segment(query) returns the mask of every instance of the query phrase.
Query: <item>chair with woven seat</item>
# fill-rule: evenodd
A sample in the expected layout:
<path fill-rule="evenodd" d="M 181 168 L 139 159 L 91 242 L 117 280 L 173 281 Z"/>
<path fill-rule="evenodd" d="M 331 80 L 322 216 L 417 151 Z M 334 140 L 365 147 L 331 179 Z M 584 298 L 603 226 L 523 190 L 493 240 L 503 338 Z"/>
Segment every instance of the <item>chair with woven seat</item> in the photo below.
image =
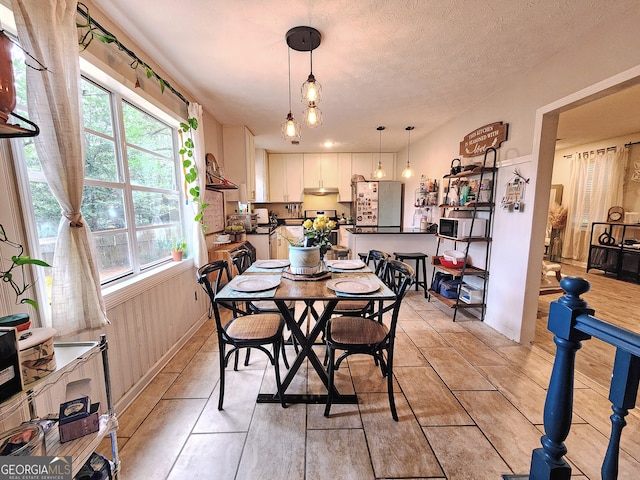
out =
<path fill-rule="evenodd" d="M 216 294 L 220 288 L 221 278 L 224 272 L 230 279 L 230 269 L 226 260 L 217 260 L 200 267 L 197 271 L 197 281 L 204 286 L 211 300 L 216 326 L 219 350 L 220 376 L 220 385 L 218 409 L 222 411 L 225 389 L 225 372 L 230 356 L 244 348 L 255 348 L 265 353 L 274 367 L 278 394 L 282 406 L 286 407 L 281 384 L 279 364 L 279 354 L 283 341 L 284 318 L 279 314 L 269 313 L 236 316 L 236 308 L 232 305 L 220 304 L 224 307 L 232 310 L 233 314 L 231 319 L 223 325 L 219 309 L 219 302 L 214 301 Z M 273 355 L 266 347 L 271 345 Z M 227 344 L 232 348 L 227 352 Z"/>
<path fill-rule="evenodd" d="M 230 253 L 231 261 L 241 275 L 252 265 L 251 252 L 243 247 Z M 247 302 L 245 312 L 255 314 L 260 313 L 281 313 L 272 300 L 261 300 L 259 301 Z M 290 368 L 285 349 L 285 342 L 282 343 L 282 354 L 284 363 L 287 369 Z M 287 305 L 292 317 L 295 309 L 295 302 L 289 301 Z M 250 349 L 247 349 L 245 358 L 244 365 L 248 366 L 250 358 Z M 297 353 L 298 348 L 296 343 L 293 343 Z M 292 336 L 292 341 L 295 341 Z"/>
<path fill-rule="evenodd" d="M 374 307 L 373 302 L 362 300 L 340 300 L 337 304 L 333 312 L 336 315 L 366 315 L 372 313 Z M 366 264 L 373 267 L 376 274 L 379 277 L 384 281 L 385 270 L 384 269 L 384 264 L 390 256 L 386 253 L 378 250 L 370 250 L 364 262 Z"/>
<path fill-rule="evenodd" d="M 407 290 L 415 280 L 415 274 L 413 268 L 409 265 L 396 260 L 388 259 L 384 267 L 387 271 L 388 286 L 393 290 L 396 295 L 392 305 L 386 308 L 392 312 L 388 327 L 384 322 L 376 320 L 376 315 L 371 317 L 349 316 L 340 316 L 332 318 L 328 321 L 325 337 L 328 356 L 328 393 L 324 416 L 329 416 L 333 398 L 335 369 L 336 371 L 344 359 L 351 355 L 358 354 L 364 354 L 372 356 L 380 366 L 383 377 L 387 376 L 387 385 L 390 407 L 393 419 L 398 422 L 397 413 L 393 396 L 393 358 L 396 327 L 401 303 Z M 345 352 L 336 359 L 336 350 Z"/>
<path fill-rule="evenodd" d="M 415 270 L 416 274 L 415 287 L 416 292 L 421 286 L 424 290 L 425 299 L 428 295 L 426 264 L 427 254 L 420 252 L 402 253 L 404 252 L 394 252 L 393 254 L 395 259 L 404 262 L 410 260 L 415 261 Z M 420 271 L 422 274 L 422 279 L 420 279 Z"/>

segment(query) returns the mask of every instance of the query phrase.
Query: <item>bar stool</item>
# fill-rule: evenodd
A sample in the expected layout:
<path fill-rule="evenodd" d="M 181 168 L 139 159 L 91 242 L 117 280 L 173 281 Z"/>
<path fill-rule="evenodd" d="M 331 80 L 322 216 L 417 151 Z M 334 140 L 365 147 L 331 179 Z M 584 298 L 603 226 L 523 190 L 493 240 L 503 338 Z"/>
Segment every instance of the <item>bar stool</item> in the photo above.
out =
<path fill-rule="evenodd" d="M 427 298 L 428 287 L 427 286 L 426 263 L 427 254 L 420 252 L 405 253 L 399 252 L 393 252 L 395 259 L 404 262 L 407 260 L 415 260 L 415 272 L 416 276 L 415 287 L 416 292 L 421 285 L 424 290 L 425 298 Z M 420 279 L 420 272 L 422 272 L 422 279 Z M 419 268 L 421 264 L 422 268 Z"/>

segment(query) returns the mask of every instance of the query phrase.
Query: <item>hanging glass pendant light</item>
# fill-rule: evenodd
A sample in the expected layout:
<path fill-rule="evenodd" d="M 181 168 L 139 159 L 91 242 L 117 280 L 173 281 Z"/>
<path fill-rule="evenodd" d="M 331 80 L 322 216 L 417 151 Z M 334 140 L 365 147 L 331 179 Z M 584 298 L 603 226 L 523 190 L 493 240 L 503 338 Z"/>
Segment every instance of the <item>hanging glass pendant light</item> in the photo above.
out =
<path fill-rule="evenodd" d="M 310 52 L 310 73 L 307 79 L 303 84 L 301 88 L 301 101 L 307 105 L 303 113 L 305 125 L 311 128 L 314 128 L 322 124 L 322 111 L 317 107 L 322 97 L 322 87 L 317 81 L 313 73 L 313 50 L 319 46 L 322 38 L 320 32 L 314 28 L 307 26 L 299 26 L 290 29 L 287 33 L 286 38 L 288 46 L 297 51 L 306 52 Z"/>
<path fill-rule="evenodd" d="M 308 103 L 308 107 L 304 110 L 303 115 L 305 125 L 310 128 L 314 128 L 318 126 L 322 125 L 322 112 L 316 105 L 313 101 Z"/>
<path fill-rule="evenodd" d="M 291 107 L 291 88 L 290 65 L 290 49 L 288 46 L 288 82 L 289 104 L 289 111 L 284 122 L 282 122 L 281 127 L 281 136 L 284 140 L 291 141 L 299 141 L 301 137 L 300 125 L 294 118 L 292 114 Z"/>
<path fill-rule="evenodd" d="M 410 163 L 410 137 L 411 131 L 416 127 L 412 126 L 408 126 L 404 129 L 409 132 L 407 152 L 407 164 L 405 168 L 403 169 L 402 173 L 402 177 L 407 179 L 412 177 L 414 174 L 413 170 Z"/>
<path fill-rule="evenodd" d="M 385 177 L 386 173 L 382 166 L 381 157 L 382 152 L 381 145 L 381 139 L 382 131 L 386 128 L 383 126 L 378 126 L 377 129 L 380 132 L 379 137 L 379 157 L 378 166 L 376 170 L 374 171 L 373 175 L 375 179 L 380 179 Z"/>
<path fill-rule="evenodd" d="M 312 103 L 317 104 L 322 98 L 322 86 L 317 82 L 313 73 L 313 63 L 312 59 L 313 53 L 313 49 L 310 49 L 310 73 L 306 81 L 302 84 L 301 91 L 302 96 L 301 101 L 304 103 L 308 103 L 310 107 Z"/>

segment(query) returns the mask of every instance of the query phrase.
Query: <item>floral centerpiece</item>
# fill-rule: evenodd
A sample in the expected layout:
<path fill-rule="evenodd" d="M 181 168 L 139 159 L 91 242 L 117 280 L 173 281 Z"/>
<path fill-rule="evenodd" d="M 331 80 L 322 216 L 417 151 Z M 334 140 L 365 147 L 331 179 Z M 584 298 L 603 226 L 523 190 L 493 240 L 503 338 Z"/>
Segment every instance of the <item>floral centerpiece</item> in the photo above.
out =
<path fill-rule="evenodd" d="M 336 222 L 330 219 L 326 216 L 317 216 L 314 220 L 308 219 L 303 223 L 304 246 L 318 246 L 320 249 L 321 258 L 323 258 L 326 253 L 332 246 L 330 239 L 331 231 L 336 228 Z"/>

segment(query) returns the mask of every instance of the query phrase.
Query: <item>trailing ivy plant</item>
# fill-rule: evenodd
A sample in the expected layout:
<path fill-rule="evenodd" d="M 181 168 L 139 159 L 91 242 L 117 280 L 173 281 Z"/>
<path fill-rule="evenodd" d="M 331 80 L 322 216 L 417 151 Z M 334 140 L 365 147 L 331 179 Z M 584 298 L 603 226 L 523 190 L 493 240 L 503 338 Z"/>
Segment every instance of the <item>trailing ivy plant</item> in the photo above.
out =
<path fill-rule="evenodd" d="M 193 151 L 195 146 L 191 135 L 192 131 L 198 130 L 198 121 L 194 118 L 188 118 L 187 123 L 180 123 L 180 127 L 183 133 L 183 145 L 179 152 L 183 158 L 184 177 L 188 185 L 188 193 L 191 197 L 191 201 L 199 207 L 193 221 L 199 222 L 204 231 L 209 229 L 203 222 L 204 210 L 209 204 L 202 202 L 201 190 L 198 181 L 198 173 Z"/>
<path fill-rule="evenodd" d="M 160 90 L 164 94 L 165 88 L 169 90 L 188 105 L 189 103 L 182 94 L 176 91 L 169 83 L 161 77 L 145 62 L 132 51 L 126 47 L 113 35 L 92 19 L 88 7 L 83 3 L 79 1 L 77 9 L 80 14 L 86 18 L 85 22 L 75 22 L 79 30 L 87 29 L 80 37 L 79 42 L 82 51 L 86 49 L 95 38 L 105 44 L 113 44 L 134 60 L 128 65 L 133 69 L 144 68 L 147 78 L 156 80 L 159 84 Z M 189 187 L 187 192 L 191 197 L 191 201 L 198 205 L 198 211 L 193 220 L 199 222 L 204 231 L 208 229 L 203 222 L 203 213 L 208 204 L 202 203 L 200 188 L 198 184 L 198 176 L 197 167 L 193 157 L 194 143 L 190 133 L 198 129 L 198 121 L 194 118 L 189 118 L 186 123 L 180 123 L 180 129 L 187 135 L 183 135 L 183 144 L 179 152 L 183 157 L 183 167 L 185 179 Z"/>

